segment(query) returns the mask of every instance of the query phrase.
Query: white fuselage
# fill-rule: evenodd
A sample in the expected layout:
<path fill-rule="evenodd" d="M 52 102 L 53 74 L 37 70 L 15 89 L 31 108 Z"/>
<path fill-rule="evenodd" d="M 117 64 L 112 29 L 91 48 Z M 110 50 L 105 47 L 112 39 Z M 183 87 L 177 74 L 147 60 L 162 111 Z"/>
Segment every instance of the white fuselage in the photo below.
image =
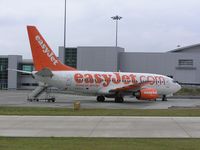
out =
<path fill-rule="evenodd" d="M 140 73 L 110 72 L 106 72 L 84 71 L 52 71 L 53 75 L 52 77 L 43 77 L 36 75 L 34 71 L 33 73 L 34 75 L 36 80 L 46 83 L 50 86 L 57 87 L 57 88 L 84 94 L 89 95 L 108 95 L 110 94 L 110 90 L 123 87 L 148 81 L 152 81 L 151 82 L 143 87 L 141 88 L 152 88 L 156 89 L 159 95 L 168 95 L 172 94 L 176 92 L 181 88 L 179 84 L 175 82 L 170 78 L 166 76 L 156 74 Z"/>

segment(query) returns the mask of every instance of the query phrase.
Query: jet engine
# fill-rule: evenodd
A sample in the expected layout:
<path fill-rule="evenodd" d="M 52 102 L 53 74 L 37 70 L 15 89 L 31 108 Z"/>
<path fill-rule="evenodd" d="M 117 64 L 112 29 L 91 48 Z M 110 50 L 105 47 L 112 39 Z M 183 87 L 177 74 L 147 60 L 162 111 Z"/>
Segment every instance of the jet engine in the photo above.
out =
<path fill-rule="evenodd" d="M 156 89 L 150 88 L 145 88 L 147 89 L 142 89 L 137 92 L 134 94 L 138 100 L 154 100 L 159 97 L 159 96 Z"/>

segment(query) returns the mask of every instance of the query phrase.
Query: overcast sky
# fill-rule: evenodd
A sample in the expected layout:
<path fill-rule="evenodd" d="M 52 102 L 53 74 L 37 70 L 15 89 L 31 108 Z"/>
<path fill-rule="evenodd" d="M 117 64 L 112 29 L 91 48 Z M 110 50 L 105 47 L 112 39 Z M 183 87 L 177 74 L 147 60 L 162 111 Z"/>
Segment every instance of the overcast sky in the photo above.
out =
<path fill-rule="evenodd" d="M 109 17 L 116 15 L 122 16 L 123 18 L 119 23 L 119 28 L 118 45 L 125 48 L 126 52 L 165 52 L 169 50 L 175 49 L 178 45 L 185 46 L 193 44 L 200 43 L 200 7 L 200 0 L 67 0 L 67 47 L 88 46 L 115 46 L 115 22 Z M 35 25 L 40 31 L 47 41 L 50 46 L 58 54 L 58 46 L 63 45 L 63 32 L 64 0 L 0 0 L 0 55 L 4 55 L 17 54 L 22 55 L 26 58 L 31 58 L 31 53 L 26 29 L 26 25 Z"/>

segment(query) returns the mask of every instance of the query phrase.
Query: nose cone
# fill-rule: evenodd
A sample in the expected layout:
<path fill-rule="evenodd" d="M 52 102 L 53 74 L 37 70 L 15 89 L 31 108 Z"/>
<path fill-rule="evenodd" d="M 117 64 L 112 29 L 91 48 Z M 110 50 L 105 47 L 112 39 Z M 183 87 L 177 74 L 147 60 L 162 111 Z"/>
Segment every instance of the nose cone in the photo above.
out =
<path fill-rule="evenodd" d="M 177 83 L 176 84 L 176 92 L 180 90 L 181 89 L 181 85 Z"/>

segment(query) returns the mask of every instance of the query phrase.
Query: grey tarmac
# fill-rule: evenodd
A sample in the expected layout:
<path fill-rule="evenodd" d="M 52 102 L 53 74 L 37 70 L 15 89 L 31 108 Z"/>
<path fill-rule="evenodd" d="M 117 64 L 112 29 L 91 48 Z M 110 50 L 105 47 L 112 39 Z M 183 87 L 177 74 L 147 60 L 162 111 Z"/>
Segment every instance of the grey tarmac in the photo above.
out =
<path fill-rule="evenodd" d="M 117 116 L 113 117 L 103 116 L 0 116 L 0 136 L 23 137 L 117 137 L 140 138 L 200 138 L 200 117 L 125 117 Z"/>
<path fill-rule="evenodd" d="M 27 99 L 28 93 L 30 93 L 30 91 L 16 90 L 12 91 L 0 91 L 0 106 L 16 106 L 16 107 L 20 106 L 27 107 L 58 107 L 73 108 L 73 103 L 79 100 L 81 104 L 81 108 L 93 108 L 120 109 L 167 109 L 173 107 L 200 107 L 200 98 L 194 99 L 187 98 L 189 99 L 182 98 L 176 99 L 171 98 L 164 102 L 159 99 L 156 101 L 140 101 L 134 98 L 125 98 L 125 102 L 123 103 L 115 103 L 113 99 L 106 99 L 106 101 L 102 103 L 103 102 L 98 102 L 96 101 L 96 97 L 88 96 L 79 96 L 60 94 L 53 94 L 56 98 L 56 102 L 54 103 L 50 103 L 45 101 L 33 102 L 28 102 Z"/>

